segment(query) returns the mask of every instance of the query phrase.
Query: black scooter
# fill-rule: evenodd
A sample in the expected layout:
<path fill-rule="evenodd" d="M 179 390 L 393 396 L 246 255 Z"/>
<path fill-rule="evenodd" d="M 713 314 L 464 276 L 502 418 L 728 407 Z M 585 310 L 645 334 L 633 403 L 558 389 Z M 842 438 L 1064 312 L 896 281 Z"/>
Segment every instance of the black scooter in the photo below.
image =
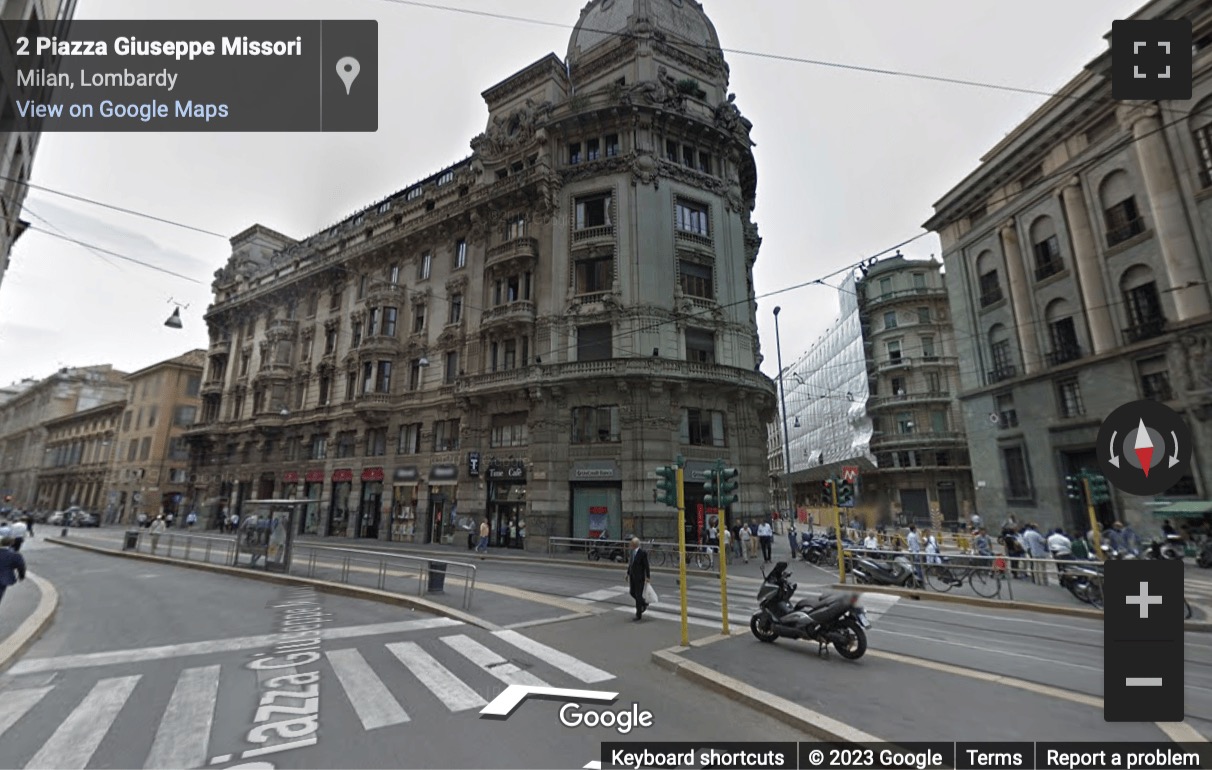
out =
<path fill-rule="evenodd" d="M 924 587 L 921 579 L 907 558 L 903 556 L 897 556 L 891 561 L 881 561 L 869 556 L 858 556 L 850 563 L 849 568 L 857 583 L 884 586 L 915 588 Z"/>
<path fill-rule="evenodd" d="M 1064 560 L 1056 562 L 1061 586 L 1067 589 L 1079 600 L 1099 609 L 1103 608 L 1102 575 L 1101 569 L 1075 560 Z"/>
<path fill-rule="evenodd" d="M 859 596 L 854 593 L 823 594 L 818 600 L 804 599 L 793 606 L 790 601 L 798 586 L 791 582 L 787 562 L 778 562 L 768 575 L 763 571 L 764 581 L 758 592 L 759 610 L 751 617 L 750 626 L 755 637 L 763 642 L 772 643 L 780 637 L 817 641 L 819 655 L 827 655 L 830 644 L 846 659 L 855 660 L 863 657 L 867 648 L 866 628 L 871 627 L 865 612 L 858 604 Z"/>
<path fill-rule="evenodd" d="M 590 561 L 598 561 L 604 557 L 609 561 L 621 563 L 627 560 L 626 555 L 622 547 L 614 544 L 607 540 L 603 540 L 599 543 L 595 543 L 589 548 L 587 556 Z"/>

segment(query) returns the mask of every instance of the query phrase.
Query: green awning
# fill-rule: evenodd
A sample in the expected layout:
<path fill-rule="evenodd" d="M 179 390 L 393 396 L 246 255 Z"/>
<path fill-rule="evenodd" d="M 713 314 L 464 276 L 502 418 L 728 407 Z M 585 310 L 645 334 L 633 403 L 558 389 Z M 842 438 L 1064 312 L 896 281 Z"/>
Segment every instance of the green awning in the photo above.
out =
<path fill-rule="evenodd" d="M 1156 516 L 1199 517 L 1212 512 L 1212 501 L 1191 501 L 1189 502 L 1178 502 L 1172 503 L 1164 507 L 1158 507 L 1151 512 Z"/>

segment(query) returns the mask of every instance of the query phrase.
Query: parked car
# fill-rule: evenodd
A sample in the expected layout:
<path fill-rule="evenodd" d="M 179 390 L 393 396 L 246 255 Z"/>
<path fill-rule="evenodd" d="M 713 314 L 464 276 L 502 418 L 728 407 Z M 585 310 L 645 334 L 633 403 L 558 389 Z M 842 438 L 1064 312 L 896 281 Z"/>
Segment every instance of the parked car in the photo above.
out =
<path fill-rule="evenodd" d="M 49 515 L 45 522 L 50 526 L 58 526 L 62 525 L 64 521 L 65 513 L 61 511 L 55 511 Z"/>
<path fill-rule="evenodd" d="M 77 527 L 99 527 L 99 517 L 86 511 L 79 510 L 72 513 L 70 522 L 70 526 Z"/>

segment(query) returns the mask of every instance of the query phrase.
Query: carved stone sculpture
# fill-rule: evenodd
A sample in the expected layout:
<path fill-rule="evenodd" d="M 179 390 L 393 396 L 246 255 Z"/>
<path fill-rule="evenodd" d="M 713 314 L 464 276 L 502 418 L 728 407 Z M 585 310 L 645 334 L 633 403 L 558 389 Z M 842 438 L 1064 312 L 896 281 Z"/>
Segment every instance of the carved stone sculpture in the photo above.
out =
<path fill-rule="evenodd" d="M 677 80 L 670 75 L 665 67 L 659 67 L 658 72 L 658 79 L 654 81 L 641 81 L 622 91 L 620 98 L 620 102 L 627 105 L 633 105 L 638 103 L 656 106 L 677 111 L 685 111 L 685 95 L 679 90 Z"/>

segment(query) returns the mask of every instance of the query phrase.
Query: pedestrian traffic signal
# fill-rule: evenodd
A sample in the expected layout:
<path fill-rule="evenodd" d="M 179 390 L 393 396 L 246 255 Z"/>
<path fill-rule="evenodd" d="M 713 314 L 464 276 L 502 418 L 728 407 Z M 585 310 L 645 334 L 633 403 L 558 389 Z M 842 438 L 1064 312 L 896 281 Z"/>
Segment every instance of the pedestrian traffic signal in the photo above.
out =
<path fill-rule="evenodd" d="M 1110 491 L 1107 480 L 1104 476 L 1092 474 L 1088 477 L 1091 495 L 1091 502 L 1094 504 L 1107 503 L 1111 501 Z"/>
<path fill-rule="evenodd" d="M 1081 477 L 1070 475 L 1065 477 L 1066 490 L 1067 498 L 1075 500 L 1084 500 L 1084 492 Z"/>
<path fill-rule="evenodd" d="M 833 505 L 834 499 L 834 489 L 832 480 L 825 480 L 822 485 L 822 501 L 824 505 Z"/>
<path fill-rule="evenodd" d="M 704 496 L 703 501 L 705 507 L 716 508 L 723 506 L 717 506 L 716 502 L 719 495 L 719 481 L 717 477 L 718 469 L 712 468 L 706 471 L 706 478 L 704 482 Z"/>
<path fill-rule="evenodd" d="M 854 507 L 855 503 L 855 492 L 853 483 L 848 481 L 843 481 L 837 485 L 837 505 L 840 507 Z"/>
<path fill-rule="evenodd" d="M 739 478 L 739 471 L 734 468 L 722 468 L 717 471 L 716 481 L 717 497 L 717 508 L 722 510 L 733 503 L 737 502 L 737 496 L 733 493 L 739 488 L 739 480 L 734 480 Z"/>
<path fill-rule="evenodd" d="M 671 466 L 664 466 L 656 468 L 656 473 L 658 478 L 656 486 L 657 493 L 656 501 L 674 508 L 678 508 L 677 469 Z"/>

